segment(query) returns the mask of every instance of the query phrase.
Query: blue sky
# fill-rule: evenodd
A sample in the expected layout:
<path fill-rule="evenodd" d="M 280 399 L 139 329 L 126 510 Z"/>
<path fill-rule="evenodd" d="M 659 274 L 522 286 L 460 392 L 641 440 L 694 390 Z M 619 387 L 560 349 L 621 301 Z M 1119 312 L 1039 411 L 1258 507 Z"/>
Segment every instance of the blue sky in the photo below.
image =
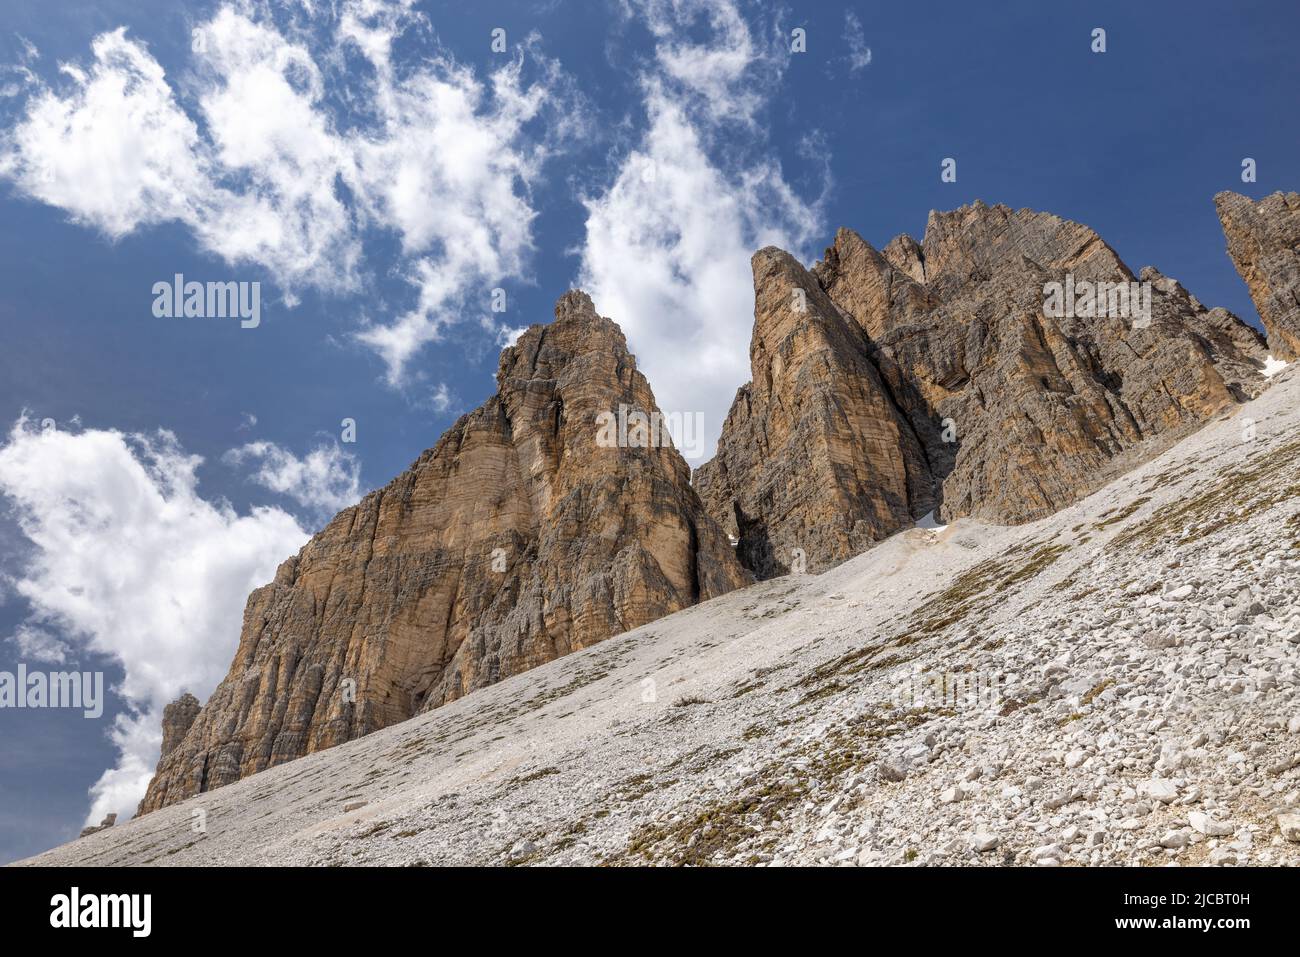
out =
<path fill-rule="evenodd" d="M 773 242 L 812 262 L 842 224 L 879 246 L 903 231 L 920 238 L 928 212 L 979 200 L 1047 210 L 1094 227 L 1134 269 L 1154 264 L 1204 301 L 1258 320 L 1228 257 L 1210 198 L 1224 188 L 1256 196 L 1300 187 L 1300 133 L 1294 121 L 1300 10 L 1292 3 L 1104 3 L 775 4 L 734 0 L 590 0 L 474 3 L 34 2 L 7 0 L 0 14 L 0 399 L 6 435 L 0 454 L 0 666 L 102 669 L 115 689 L 101 721 L 55 710 L 0 712 L 0 861 L 71 838 L 87 816 L 131 806 L 156 754 L 158 708 L 183 688 L 206 697 L 233 655 L 244 597 L 338 508 L 391 478 L 492 391 L 498 351 L 516 329 L 550 319 L 555 298 L 580 283 L 624 330 L 665 411 L 703 412 L 711 443 L 748 366 L 750 252 Z M 228 319 L 155 318 L 152 285 L 179 272 L 192 280 L 261 282 L 262 323 L 254 330 Z M 1257 160 L 1258 182 L 1241 183 L 1242 158 Z M 957 159 L 957 182 L 940 182 L 943 158 Z M 1093 28 L 1106 29 L 1106 53 L 1090 51 Z M 356 442 L 340 442 L 342 419 L 356 420 Z M 793 29 L 806 30 L 806 53 L 790 52 Z M 505 290 L 506 311 L 492 312 L 492 289 Z M 496 28 L 505 29 L 506 51 L 491 50 Z"/>

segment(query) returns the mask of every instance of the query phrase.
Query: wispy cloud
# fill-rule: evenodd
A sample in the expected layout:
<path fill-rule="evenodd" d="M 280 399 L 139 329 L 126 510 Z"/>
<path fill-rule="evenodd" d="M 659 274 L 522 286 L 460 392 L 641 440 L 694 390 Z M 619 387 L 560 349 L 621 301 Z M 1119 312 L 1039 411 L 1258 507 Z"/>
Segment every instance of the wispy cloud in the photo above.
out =
<path fill-rule="evenodd" d="M 434 410 L 439 413 L 444 413 L 450 409 L 455 399 L 446 383 L 440 383 L 433 393 L 431 399 L 431 403 Z"/>
<path fill-rule="evenodd" d="M 272 442 L 256 441 L 228 451 L 222 458 L 229 465 L 251 467 L 250 480 L 272 491 L 286 496 L 310 512 L 316 518 L 328 518 L 334 513 L 355 503 L 360 499 L 360 462 L 352 453 L 345 451 L 336 443 L 321 444 L 301 458 L 283 447 Z"/>
<path fill-rule="evenodd" d="M 69 648 L 64 642 L 46 630 L 28 623 L 24 623 L 18 626 L 10 640 L 17 648 L 19 653 L 25 660 L 47 663 L 62 664 L 68 660 Z"/>
<path fill-rule="evenodd" d="M 844 32 L 849 51 L 846 58 L 850 73 L 856 74 L 872 63 L 872 49 L 867 45 L 862 24 L 856 14 L 851 10 L 846 10 Z"/>

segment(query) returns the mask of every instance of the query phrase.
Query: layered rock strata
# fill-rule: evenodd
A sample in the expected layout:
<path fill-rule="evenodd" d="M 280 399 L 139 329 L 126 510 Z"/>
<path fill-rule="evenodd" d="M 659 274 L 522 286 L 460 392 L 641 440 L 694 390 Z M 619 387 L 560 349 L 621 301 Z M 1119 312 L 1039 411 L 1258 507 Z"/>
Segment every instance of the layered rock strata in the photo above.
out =
<path fill-rule="evenodd" d="M 1257 202 L 1234 192 L 1223 192 L 1215 196 L 1215 205 L 1227 242 L 1228 253 L 1246 284 L 1268 334 L 1269 346 L 1276 358 L 1290 361 L 1300 357 L 1300 194 L 1277 192 Z"/>
<path fill-rule="evenodd" d="M 500 357 L 497 394 L 459 421 L 403 474 L 336 517 L 247 602 L 240 642 L 232 668 L 178 743 L 168 744 L 140 810 L 146 812 L 412 717 L 472 691 L 742 585 L 749 579 L 689 483 L 690 469 L 657 424 L 655 399 L 615 323 L 598 315 L 586 294 L 571 291 L 559 300 L 553 324 L 531 327 Z"/>
<path fill-rule="evenodd" d="M 786 570 L 771 555 L 805 554 L 808 571 L 820 571 L 937 509 L 941 521 L 969 514 L 997 524 L 1017 524 L 1050 515 L 1224 410 L 1259 394 L 1267 351 L 1259 334 L 1223 308 L 1208 309 L 1174 280 L 1149 267 L 1136 276 L 1092 229 L 1049 214 L 978 203 L 946 213 L 931 213 L 922 242 L 902 235 L 878 251 L 851 230 L 843 229 L 810 272 L 776 249 L 754 256 L 756 306 L 751 358 L 753 381 L 738 392 L 713 460 L 697 471 L 697 483 L 711 512 L 739 541 L 739 557 L 762 578 Z"/>

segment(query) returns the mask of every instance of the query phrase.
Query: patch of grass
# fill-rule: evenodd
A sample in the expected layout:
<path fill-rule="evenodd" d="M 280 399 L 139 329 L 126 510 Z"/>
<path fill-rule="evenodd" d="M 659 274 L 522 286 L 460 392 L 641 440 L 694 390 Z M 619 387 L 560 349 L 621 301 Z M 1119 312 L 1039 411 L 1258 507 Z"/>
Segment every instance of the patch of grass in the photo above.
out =
<path fill-rule="evenodd" d="M 1011 698 L 1006 701 L 999 713 L 999 717 L 1006 717 L 1021 709 L 1038 703 L 1042 698 L 1037 695 L 1030 695 L 1024 701 L 1017 699 Z"/>
<path fill-rule="evenodd" d="M 561 774 L 560 769 L 553 767 L 546 767 L 522 776 L 515 777 L 509 781 L 507 786 L 515 786 L 532 782 L 549 776 Z"/>
<path fill-rule="evenodd" d="M 657 784 L 651 774 L 644 773 L 630 776 L 617 785 L 619 792 L 617 796 L 620 802 L 629 803 L 640 799 L 653 790 L 667 788 L 677 783 L 677 778 L 669 779 Z"/>
<path fill-rule="evenodd" d="M 739 798 L 709 806 L 675 823 L 642 825 L 630 837 L 626 852 L 629 856 L 681 866 L 709 865 L 719 855 L 729 852 L 745 840 L 753 837 L 785 811 L 801 800 L 806 792 L 795 784 L 778 781 L 752 788 Z"/>
<path fill-rule="evenodd" d="M 1012 560 L 1002 558 L 985 560 L 959 575 L 948 588 L 929 599 L 909 618 L 910 632 L 921 637 L 936 634 L 955 624 L 982 613 L 1005 598 L 1008 591 L 1033 578 L 1049 567 L 1069 548 L 1065 545 L 1051 544 L 1015 546 L 1006 553 Z"/>
<path fill-rule="evenodd" d="M 1212 484 L 1197 494 L 1158 510 L 1151 518 L 1119 534 L 1111 543 L 1113 547 L 1150 548 L 1167 541 L 1189 542 L 1200 540 L 1239 523 L 1250 515 L 1256 515 L 1300 496 L 1300 483 L 1278 481 L 1277 477 L 1300 452 L 1300 440 L 1294 440 L 1256 455 L 1245 463 L 1221 471 Z"/>
<path fill-rule="evenodd" d="M 1093 524 L 1094 530 L 1101 530 L 1125 520 L 1151 500 L 1150 496 L 1143 496 L 1130 503 L 1122 509 L 1107 518 L 1105 513 L 1100 517 L 1104 520 Z"/>
<path fill-rule="evenodd" d="M 698 866 L 714 864 L 746 848 L 752 854 L 771 849 L 777 837 L 768 826 L 804 801 L 809 795 L 865 768 L 879 754 L 882 741 L 951 711 L 919 709 L 890 721 L 874 713 L 862 714 L 747 777 L 738 789 L 741 796 L 709 804 L 693 812 L 643 824 L 633 832 L 622 855 L 609 858 L 604 863 L 657 863 Z M 847 810 L 852 802 L 841 802 Z"/>
<path fill-rule="evenodd" d="M 1110 678 L 1106 678 L 1098 683 L 1080 698 L 1080 705 L 1088 705 L 1109 687 L 1114 684 L 1114 680 Z"/>
<path fill-rule="evenodd" d="M 833 680 L 824 683 L 808 691 L 795 705 L 800 706 L 809 704 L 842 691 L 847 690 L 848 686 L 838 681 Z"/>
<path fill-rule="evenodd" d="M 1195 473 L 1195 467 L 1188 467 L 1181 470 L 1169 471 L 1153 477 L 1147 488 L 1143 490 L 1144 494 L 1149 493 L 1165 488 L 1180 481 L 1184 478 Z"/>

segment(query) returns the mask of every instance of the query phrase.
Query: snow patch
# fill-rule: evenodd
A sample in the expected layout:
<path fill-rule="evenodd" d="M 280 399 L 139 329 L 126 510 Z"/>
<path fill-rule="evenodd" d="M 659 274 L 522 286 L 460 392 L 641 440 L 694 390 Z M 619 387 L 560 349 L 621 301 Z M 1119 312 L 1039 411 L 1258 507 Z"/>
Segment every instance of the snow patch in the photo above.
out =
<path fill-rule="evenodd" d="M 940 525 L 935 518 L 935 512 L 932 510 L 917 521 L 916 527 L 929 530 L 942 531 L 948 527 L 946 524 Z"/>

